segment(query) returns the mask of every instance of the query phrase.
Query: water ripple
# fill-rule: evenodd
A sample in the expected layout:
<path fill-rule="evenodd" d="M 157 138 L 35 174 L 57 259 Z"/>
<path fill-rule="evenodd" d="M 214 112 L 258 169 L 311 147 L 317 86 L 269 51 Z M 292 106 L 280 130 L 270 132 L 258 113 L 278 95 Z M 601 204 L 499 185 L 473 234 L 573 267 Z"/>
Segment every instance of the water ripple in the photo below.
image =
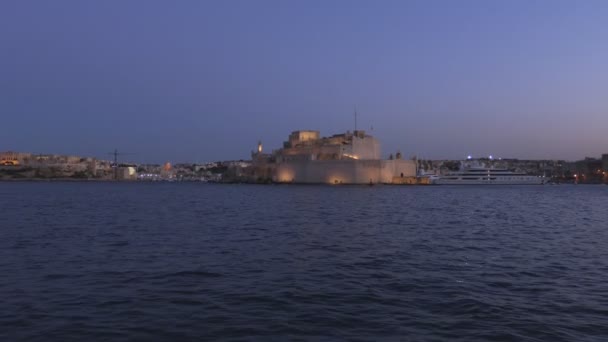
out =
<path fill-rule="evenodd" d="M 608 231 L 603 224 L 608 221 L 608 192 L 600 186 L 526 187 L 414 187 L 226 186 L 191 184 L 3 183 L 0 200 L 3 216 L 0 238 L 0 292 L 3 299 L 0 312 L 0 340 L 14 341 L 141 340 L 314 340 L 519 341 L 608 341 Z"/>

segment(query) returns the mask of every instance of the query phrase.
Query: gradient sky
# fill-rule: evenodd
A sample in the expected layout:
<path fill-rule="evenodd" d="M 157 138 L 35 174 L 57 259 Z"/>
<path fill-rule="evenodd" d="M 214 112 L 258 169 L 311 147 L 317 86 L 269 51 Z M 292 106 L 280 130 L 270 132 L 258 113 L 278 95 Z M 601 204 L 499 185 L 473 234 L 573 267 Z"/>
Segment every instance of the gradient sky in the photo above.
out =
<path fill-rule="evenodd" d="M 359 128 L 369 130 L 381 141 L 384 156 L 399 149 L 405 154 L 434 159 L 489 155 L 520 158 L 578 159 L 608 153 L 608 1 L 465 1 L 329 1 L 227 1 L 83 1 L 41 1 L 5 0 L 0 2 L 0 149 L 103 157 L 114 148 L 136 154 L 127 159 L 142 162 L 199 162 L 247 158 L 261 138 L 266 149 L 278 148 L 293 129 L 316 129 L 326 136 L 354 129 L 353 109 L 357 107 Z"/>

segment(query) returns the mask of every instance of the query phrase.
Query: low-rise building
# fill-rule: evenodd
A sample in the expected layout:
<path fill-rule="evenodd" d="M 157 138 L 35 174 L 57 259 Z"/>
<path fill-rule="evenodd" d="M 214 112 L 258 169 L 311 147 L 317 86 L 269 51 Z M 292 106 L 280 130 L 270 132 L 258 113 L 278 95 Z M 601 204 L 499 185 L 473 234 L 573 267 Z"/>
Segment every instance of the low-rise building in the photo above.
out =
<path fill-rule="evenodd" d="M 5 151 L 7 152 L 0 152 L 0 166 L 18 166 L 23 165 L 26 160 L 31 157 L 31 153 L 22 153 L 10 151 Z"/>

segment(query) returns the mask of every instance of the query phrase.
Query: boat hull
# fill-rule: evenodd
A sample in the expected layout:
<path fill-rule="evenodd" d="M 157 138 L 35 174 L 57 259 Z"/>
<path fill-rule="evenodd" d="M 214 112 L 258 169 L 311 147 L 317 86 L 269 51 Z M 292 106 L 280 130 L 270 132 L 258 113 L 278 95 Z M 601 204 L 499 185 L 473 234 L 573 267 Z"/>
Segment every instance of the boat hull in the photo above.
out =
<path fill-rule="evenodd" d="M 540 177 L 528 177 L 530 178 L 516 179 L 502 179 L 484 180 L 480 179 L 476 180 L 450 179 L 441 178 L 436 180 L 433 184 L 444 185 L 541 185 L 545 183 L 544 178 Z"/>

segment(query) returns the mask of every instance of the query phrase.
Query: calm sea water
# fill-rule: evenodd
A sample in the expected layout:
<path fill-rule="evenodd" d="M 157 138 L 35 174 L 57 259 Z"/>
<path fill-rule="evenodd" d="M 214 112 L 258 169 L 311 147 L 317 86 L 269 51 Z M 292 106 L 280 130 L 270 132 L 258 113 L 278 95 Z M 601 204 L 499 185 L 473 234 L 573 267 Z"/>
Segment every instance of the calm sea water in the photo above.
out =
<path fill-rule="evenodd" d="M 0 341 L 176 340 L 334 340 L 341 339 L 435 341 L 608 341 L 608 186 L 394 187 L 209 185 L 205 184 L 27 183 L 0 183 Z"/>

